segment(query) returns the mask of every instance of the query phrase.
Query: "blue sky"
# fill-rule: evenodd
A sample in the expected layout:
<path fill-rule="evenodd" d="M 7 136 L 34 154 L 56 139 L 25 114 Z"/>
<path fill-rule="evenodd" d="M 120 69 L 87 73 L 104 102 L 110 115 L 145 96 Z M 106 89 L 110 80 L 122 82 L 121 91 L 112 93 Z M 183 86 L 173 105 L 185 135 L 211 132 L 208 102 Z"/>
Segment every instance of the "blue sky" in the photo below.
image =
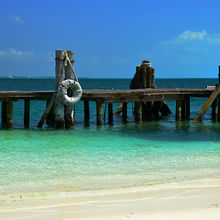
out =
<path fill-rule="evenodd" d="M 144 59 L 149 59 L 156 70 L 156 77 L 160 78 L 173 77 L 177 78 L 186 77 L 217 77 L 220 60 L 220 1 L 187 0 L 181 1 L 175 0 L 156 0 L 152 1 L 144 0 L 127 1 L 121 0 L 86 0 L 64 0 L 60 1 L 54 0 L 0 0 L 0 76 L 9 75 L 17 76 L 54 77 L 55 73 L 54 54 L 56 49 L 74 50 L 76 74 L 81 77 L 130 78 L 134 75 L 136 66 Z"/>

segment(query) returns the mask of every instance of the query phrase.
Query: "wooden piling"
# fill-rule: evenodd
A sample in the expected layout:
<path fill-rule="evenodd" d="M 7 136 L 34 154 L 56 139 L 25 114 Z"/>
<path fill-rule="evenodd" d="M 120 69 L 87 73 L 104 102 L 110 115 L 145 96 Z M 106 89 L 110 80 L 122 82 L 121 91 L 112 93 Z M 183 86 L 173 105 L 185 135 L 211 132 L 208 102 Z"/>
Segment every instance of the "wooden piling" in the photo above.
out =
<path fill-rule="evenodd" d="M 6 102 L 4 101 L 2 101 L 2 125 L 4 128 L 6 121 Z"/>
<path fill-rule="evenodd" d="M 213 122 L 217 122 L 218 118 L 218 114 L 217 103 L 217 98 L 212 104 L 211 108 L 212 106 L 212 120 Z"/>
<path fill-rule="evenodd" d="M 127 103 L 124 102 L 123 105 L 122 118 L 123 122 L 126 122 L 127 120 Z"/>
<path fill-rule="evenodd" d="M 181 100 L 176 100 L 176 121 L 180 121 L 181 119 L 182 105 L 182 104 Z"/>
<path fill-rule="evenodd" d="M 90 117 L 89 106 L 89 101 L 86 101 L 85 99 L 84 104 L 84 122 L 86 126 L 87 124 L 88 126 Z"/>
<path fill-rule="evenodd" d="M 111 125 L 113 124 L 113 105 L 114 104 L 110 103 L 108 105 L 108 124 Z"/>
<path fill-rule="evenodd" d="M 75 113 L 74 108 L 75 110 L 74 105 L 72 106 L 64 106 L 64 114 L 65 124 L 65 128 L 72 128 L 74 127 Z M 65 79 L 72 79 L 73 81 L 74 77 L 73 72 L 72 73 L 72 68 L 69 63 L 68 61 L 67 64 L 65 67 Z M 71 64 L 72 66 L 74 62 L 73 55 L 73 51 L 67 51 L 67 54 L 70 60 Z M 71 91 L 67 91 L 70 93 L 69 95 L 71 96 Z"/>
<path fill-rule="evenodd" d="M 152 78 L 151 80 L 152 76 L 152 71 L 151 67 L 147 67 L 149 68 L 146 68 L 146 75 L 145 73 L 146 77 L 146 86 L 142 88 L 151 88 L 151 84 Z"/>
<path fill-rule="evenodd" d="M 55 119 L 55 113 L 54 104 L 55 106 L 54 102 L 52 103 L 51 104 L 51 100 L 47 100 L 46 103 L 46 110 L 50 104 L 51 105 L 52 105 L 51 109 L 47 115 L 46 118 L 46 124 L 51 127 L 55 126 L 54 125 Z"/>
<path fill-rule="evenodd" d="M 141 66 L 141 78 L 139 82 L 139 87 L 142 88 L 147 88 L 148 84 L 146 83 L 148 83 L 147 78 L 147 67 L 145 66 Z"/>
<path fill-rule="evenodd" d="M 185 120 L 186 116 L 186 101 L 185 100 L 181 100 L 181 120 Z"/>
<path fill-rule="evenodd" d="M 142 123 L 142 103 L 141 102 L 137 102 L 136 105 L 136 109 L 137 111 L 135 115 L 135 119 L 136 123 Z"/>
<path fill-rule="evenodd" d="M 151 88 L 155 88 L 155 69 L 153 68 L 151 68 L 151 78 L 150 82 Z"/>
<path fill-rule="evenodd" d="M 102 125 L 102 104 L 100 99 L 99 98 L 96 102 L 96 106 L 97 118 L 97 125 L 100 126 Z"/>
<path fill-rule="evenodd" d="M 63 50 L 56 50 L 56 87 L 56 92 L 57 90 L 59 85 L 64 79 L 64 65 L 65 55 Z M 64 108 L 63 104 L 62 104 L 55 102 L 55 127 L 58 128 L 64 128 Z"/>
<path fill-rule="evenodd" d="M 185 100 L 176 100 L 176 121 L 180 121 L 185 119 L 186 117 L 186 104 Z"/>
<path fill-rule="evenodd" d="M 186 117 L 187 119 L 190 118 L 190 96 L 188 96 L 185 98 L 186 112 Z"/>
<path fill-rule="evenodd" d="M 13 128 L 13 102 L 11 99 L 10 101 L 6 101 L 5 112 L 6 110 L 5 115 L 5 120 L 4 118 L 5 123 L 5 127 L 8 128 Z"/>
<path fill-rule="evenodd" d="M 30 99 L 24 99 L 24 126 L 25 128 L 29 128 L 30 114 Z"/>
<path fill-rule="evenodd" d="M 46 118 L 47 119 L 49 124 L 49 122 L 52 123 L 54 126 L 54 120 L 51 120 L 55 118 L 53 117 L 53 118 L 51 117 L 50 119 L 49 114 L 51 114 L 51 116 L 55 116 L 54 115 L 53 108 L 55 104 L 55 96 L 56 98 L 55 93 L 50 100 L 49 103 L 47 100 L 47 104 L 46 109 L 43 114 L 37 126 L 38 128 L 42 128 L 43 124 Z"/>

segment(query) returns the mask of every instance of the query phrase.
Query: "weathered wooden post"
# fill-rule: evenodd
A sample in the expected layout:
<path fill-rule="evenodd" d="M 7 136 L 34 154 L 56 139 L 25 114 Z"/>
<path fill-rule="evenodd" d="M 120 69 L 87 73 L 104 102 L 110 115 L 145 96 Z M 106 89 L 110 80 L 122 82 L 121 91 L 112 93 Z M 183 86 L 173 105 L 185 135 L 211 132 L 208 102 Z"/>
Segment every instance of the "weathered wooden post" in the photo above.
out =
<path fill-rule="evenodd" d="M 102 125 L 102 104 L 100 99 L 98 99 L 97 101 L 96 99 L 96 104 L 97 118 L 97 125 L 100 126 Z"/>
<path fill-rule="evenodd" d="M 4 128 L 6 121 L 6 102 L 4 101 L 2 101 L 2 125 Z"/>
<path fill-rule="evenodd" d="M 122 117 L 122 121 L 125 123 L 127 120 L 127 103 L 124 102 L 123 104 Z"/>
<path fill-rule="evenodd" d="M 215 122 L 219 119 L 217 118 L 218 114 L 217 103 L 217 98 L 212 104 L 211 106 L 212 108 L 212 121 Z"/>
<path fill-rule="evenodd" d="M 56 50 L 56 87 L 55 85 L 56 90 L 56 92 L 58 88 L 60 83 L 64 80 L 64 66 L 65 54 L 63 50 Z M 56 102 L 55 103 L 55 127 L 58 128 L 64 128 L 64 105 L 60 103 Z"/>
<path fill-rule="evenodd" d="M 13 128 L 13 101 L 11 100 L 7 101 L 6 100 L 5 112 L 6 110 L 5 114 L 5 118 L 6 117 L 4 121 L 5 121 L 5 127 L 8 128 Z"/>
<path fill-rule="evenodd" d="M 186 96 L 185 100 L 186 108 L 186 118 L 188 119 L 190 116 L 190 96 Z"/>
<path fill-rule="evenodd" d="M 47 100 L 46 104 L 46 108 L 50 105 L 52 104 L 51 110 L 50 111 L 46 117 L 46 124 L 49 126 L 53 127 L 55 122 L 55 114 L 54 103 L 50 103 L 51 100 Z"/>
<path fill-rule="evenodd" d="M 130 89 L 139 89 L 152 88 L 156 88 L 155 81 L 155 69 L 151 67 L 151 65 L 150 61 L 148 61 L 144 60 L 141 65 L 137 66 L 135 75 L 131 81 L 130 85 Z M 153 101 L 148 101 L 146 102 L 142 102 L 141 107 L 142 105 L 142 119 L 140 119 L 144 121 L 153 120 L 158 120 L 159 118 L 159 113 L 160 111 L 161 115 L 165 116 L 171 113 L 170 109 L 169 108 L 165 102 L 158 101 L 152 102 Z M 140 118 L 139 117 L 140 110 L 139 112 L 140 105 L 136 102 L 134 105 L 134 114 L 136 118 Z M 135 120 L 138 121 L 140 120 Z"/>
<path fill-rule="evenodd" d="M 182 101 L 180 100 L 176 100 L 176 121 L 180 121 L 182 117 Z"/>
<path fill-rule="evenodd" d="M 110 103 L 108 105 L 108 124 L 111 125 L 113 124 L 113 105 L 114 104 Z"/>
<path fill-rule="evenodd" d="M 138 102 L 137 104 L 136 102 L 136 107 L 137 111 L 135 115 L 135 119 L 136 123 L 142 123 L 142 102 Z"/>
<path fill-rule="evenodd" d="M 30 114 L 30 99 L 24 99 L 24 126 L 25 128 L 29 128 Z"/>
<path fill-rule="evenodd" d="M 89 101 L 85 100 L 84 103 L 84 121 L 85 125 L 89 125 L 90 114 L 89 109 Z"/>
<path fill-rule="evenodd" d="M 65 128 L 70 128 L 74 127 L 75 114 L 75 110 L 74 105 L 72 106 L 64 106 L 64 114 L 65 124 Z M 71 67 L 69 62 L 67 62 L 67 64 L 65 66 L 65 79 L 72 79 L 73 81 L 74 77 L 72 71 L 72 67 Z M 73 55 L 73 51 L 67 51 L 67 54 L 71 63 L 72 66 L 74 62 Z M 71 91 L 68 91 L 68 93 L 71 93 Z M 70 94 L 69 94 L 70 96 L 72 95 Z"/>

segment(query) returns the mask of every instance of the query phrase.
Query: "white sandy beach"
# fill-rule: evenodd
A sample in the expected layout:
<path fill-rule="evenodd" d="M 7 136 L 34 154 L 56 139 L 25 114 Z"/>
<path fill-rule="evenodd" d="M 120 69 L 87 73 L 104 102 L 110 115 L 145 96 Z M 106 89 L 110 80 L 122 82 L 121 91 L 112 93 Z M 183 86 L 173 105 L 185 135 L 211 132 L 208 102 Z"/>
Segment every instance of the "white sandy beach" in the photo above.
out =
<path fill-rule="evenodd" d="M 147 219 L 151 220 L 174 219 L 181 219 L 220 220 L 220 185 L 212 184 L 206 185 L 188 185 L 163 187 L 150 190 L 135 192 L 126 192 L 115 194 L 104 194 L 89 196 L 85 195 L 77 198 L 66 197 L 49 199 L 39 199 L 24 201 L 14 201 L 14 204 L 6 208 L 1 209 L 0 214 L 0 219 L 9 220 L 69 220 L 82 219 L 93 220 L 97 219 L 114 220 L 124 220 L 128 219 L 135 220 L 142 220 Z"/>

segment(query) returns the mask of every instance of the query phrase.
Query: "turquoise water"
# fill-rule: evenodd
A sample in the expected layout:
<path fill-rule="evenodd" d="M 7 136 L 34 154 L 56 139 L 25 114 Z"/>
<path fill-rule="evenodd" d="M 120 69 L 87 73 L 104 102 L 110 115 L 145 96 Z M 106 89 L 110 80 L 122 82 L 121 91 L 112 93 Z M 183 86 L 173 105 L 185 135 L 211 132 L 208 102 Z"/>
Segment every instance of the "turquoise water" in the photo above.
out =
<path fill-rule="evenodd" d="M 32 103 L 32 120 L 31 129 L 22 129 L 23 110 L 22 102 L 17 102 L 15 106 L 16 112 L 14 116 L 15 129 L 9 130 L 0 129 L 0 195 L 4 197 L 20 194 L 31 194 L 59 192 L 82 192 L 87 191 L 121 189 L 136 187 L 143 187 L 155 185 L 202 179 L 220 179 L 220 124 L 211 122 L 209 112 L 202 124 L 195 124 L 189 121 L 175 123 L 174 114 L 157 122 L 148 122 L 138 125 L 133 122 L 131 113 L 127 124 L 121 124 L 121 117 L 114 118 L 114 126 L 108 126 L 106 122 L 102 128 L 96 128 L 94 116 L 89 127 L 83 126 L 82 106 L 79 102 L 77 108 L 78 120 L 73 130 L 56 130 L 49 128 L 37 129 L 36 125 L 41 115 L 40 109 L 46 103 L 36 102 Z M 195 85 L 195 80 L 174 80 L 168 85 L 168 80 L 157 81 L 163 87 L 172 87 L 174 82 L 180 87 L 192 81 L 192 86 L 204 87 L 205 84 L 212 85 L 217 80 L 211 79 L 200 79 Z M 90 80 L 90 87 L 99 88 L 105 85 L 127 88 L 130 80 L 111 80 L 112 84 L 104 80 Z M 42 89 L 47 85 L 50 90 L 53 85 L 53 80 L 48 80 L 46 85 L 43 79 L 41 84 L 36 80 L 29 80 L 22 86 L 28 90 L 38 87 Z M 192 106 L 192 117 L 203 103 L 203 99 L 196 99 Z M 169 102 L 171 109 L 175 108 L 175 103 Z M 7 83 L 11 85 L 11 81 L 6 80 L 2 85 Z M 17 87 L 21 86 L 18 79 Z M 86 84 L 86 79 L 82 83 Z"/>

